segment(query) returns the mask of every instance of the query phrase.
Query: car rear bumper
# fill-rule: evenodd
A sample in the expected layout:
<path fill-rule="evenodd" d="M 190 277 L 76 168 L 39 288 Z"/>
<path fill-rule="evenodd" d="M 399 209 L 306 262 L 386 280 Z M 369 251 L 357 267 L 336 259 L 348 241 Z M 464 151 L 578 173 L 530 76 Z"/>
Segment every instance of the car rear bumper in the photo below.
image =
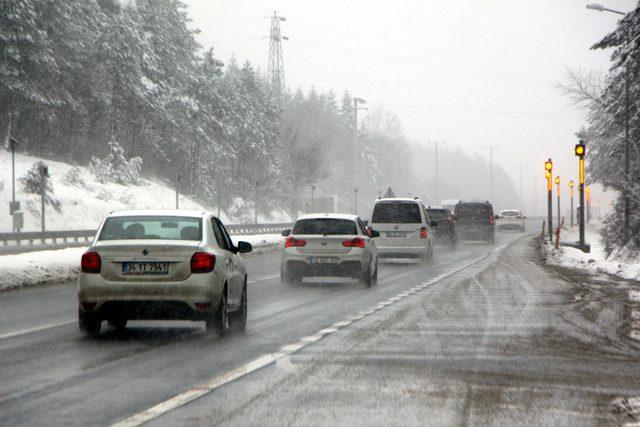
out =
<path fill-rule="evenodd" d="M 197 320 L 216 310 L 223 288 L 223 283 L 216 284 L 215 275 L 211 274 L 191 275 L 187 280 L 179 282 L 110 282 L 105 280 L 98 274 L 91 274 L 81 273 L 78 288 L 78 298 L 80 309 L 86 312 L 91 312 L 104 319 L 111 317 L 117 317 L 129 319 L 138 319 Z M 199 304 L 200 308 L 195 305 Z"/>
<path fill-rule="evenodd" d="M 523 228 L 524 224 L 520 223 L 508 223 L 504 224 L 499 224 L 498 227 L 499 230 L 519 230 Z"/>
<path fill-rule="evenodd" d="M 364 270 L 361 260 L 349 260 L 341 262 L 337 264 L 311 264 L 305 261 L 299 260 L 290 260 L 285 262 L 285 268 L 292 274 L 298 277 L 352 277 L 357 278 Z"/>
<path fill-rule="evenodd" d="M 419 258 L 425 256 L 428 252 L 426 246 L 413 247 L 402 246 L 398 247 L 378 247 L 378 258 Z"/>
<path fill-rule="evenodd" d="M 457 232 L 459 240 L 484 240 L 492 238 L 495 232 L 493 227 L 482 227 L 474 228 L 471 227 L 467 228 L 459 228 Z"/>

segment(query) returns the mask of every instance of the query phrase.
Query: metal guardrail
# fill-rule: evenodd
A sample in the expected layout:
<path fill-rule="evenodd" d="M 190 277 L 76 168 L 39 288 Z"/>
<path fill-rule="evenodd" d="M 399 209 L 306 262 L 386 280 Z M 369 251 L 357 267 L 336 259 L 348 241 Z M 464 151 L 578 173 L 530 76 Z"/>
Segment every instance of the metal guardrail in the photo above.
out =
<path fill-rule="evenodd" d="M 58 231 L 7 233 L 0 233 L 0 254 L 17 253 L 25 252 L 44 249 L 58 249 L 62 248 L 87 245 L 95 236 L 96 230 L 64 230 Z M 225 226 L 230 235 L 278 234 L 283 230 L 291 227 L 292 223 L 276 223 L 274 224 L 231 224 Z"/>

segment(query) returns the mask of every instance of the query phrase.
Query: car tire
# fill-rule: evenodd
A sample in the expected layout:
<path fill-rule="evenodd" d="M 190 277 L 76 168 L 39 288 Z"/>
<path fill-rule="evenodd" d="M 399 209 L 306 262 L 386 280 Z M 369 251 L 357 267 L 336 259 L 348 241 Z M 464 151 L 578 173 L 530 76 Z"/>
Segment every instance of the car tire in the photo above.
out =
<path fill-rule="evenodd" d="M 91 313 L 84 312 L 79 309 L 78 314 L 79 328 L 82 333 L 87 336 L 93 337 L 97 336 L 100 332 L 102 322 L 95 315 Z"/>
<path fill-rule="evenodd" d="M 493 244 L 491 245 L 495 244 L 495 236 L 493 233 L 488 239 L 488 243 Z"/>
<path fill-rule="evenodd" d="M 218 305 L 218 309 L 213 313 L 211 313 L 210 317 L 205 320 L 206 328 L 206 332 L 213 332 L 217 333 L 221 336 L 225 334 L 229 327 L 229 317 L 227 301 L 227 289 L 225 284 L 224 289 L 220 298 L 220 301 Z"/>
<path fill-rule="evenodd" d="M 127 319 L 110 319 L 108 322 L 111 326 L 117 330 L 121 331 L 125 329 L 127 325 Z"/>
<path fill-rule="evenodd" d="M 290 286 L 296 286 L 301 280 L 296 278 L 291 272 L 290 270 L 283 266 L 281 266 L 281 282 L 283 285 Z"/>
<path fill-rule="evenodd" d="M 247 311 L 248 307 L 247 294 L 247 282 L 245 277 L 245 282 L 242 293 L 240 308 L 235 312 L 229 315 L 229 324 L 230 328 L 236 331 L 243 331 L 246 329 L 247 321 Z"/>
<path fill-rule="evenodd" d="M 366 271 L 361 275 L 360 282 L 363 286 L 364 285 L 369 288 L 370 287 L 374 284 L 374 273 L 376 277 L 375 281 L 376 279 L 377 281 L 377 270 L 375 265 L 372 265 L 372 263 L 370 260 L 369 265 L 367 271 Z M 372 270 L 372 266 L 374 270 L 373 272 Z"/>

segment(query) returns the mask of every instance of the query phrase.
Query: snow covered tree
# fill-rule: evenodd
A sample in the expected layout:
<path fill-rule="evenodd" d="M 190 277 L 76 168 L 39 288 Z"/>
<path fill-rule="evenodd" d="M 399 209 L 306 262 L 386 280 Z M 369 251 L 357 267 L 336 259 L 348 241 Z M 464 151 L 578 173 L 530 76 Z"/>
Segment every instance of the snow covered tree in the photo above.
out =
<path fill-rule="evenodd" d="M 39 195 L 44 194 L 45 203 L 50 205 L 60 212 L 61 206 L 59 201 L 53 197 L 53 188 L 49 179 L 50 177 L 47 165 L 43 162 L 39 161 L 33 165 L 31 169 L 28 170 L 24 177 L 19 178 L 19 181 L 22 186 L 24 192 Z"/>
<path fill-rule="evenodd" d="M 132 184 L 137 185 L 141 178 L 140 172 L 142 163 L 141 157 L 135 157 L 127 160 L 125 156 L 124 150 L 116 140 L 112 139 L 109 143 L 109 153 L 106 158 L 102 160 L 93 156 L 91 163 L 91 169 L 101 183 L 112 182 L 124 185 Z"/>

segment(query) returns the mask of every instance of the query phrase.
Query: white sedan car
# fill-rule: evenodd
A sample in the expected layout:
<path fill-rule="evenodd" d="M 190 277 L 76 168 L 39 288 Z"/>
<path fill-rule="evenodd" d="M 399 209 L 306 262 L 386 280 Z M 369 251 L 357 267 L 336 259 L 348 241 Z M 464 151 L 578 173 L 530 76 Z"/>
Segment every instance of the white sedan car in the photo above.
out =
<path fill-rule="evenodd" d="M 347 277 L 359 279 L 361 283 L 369 287 L 377 282 L 377 250 L 373 238 L 378 237 L 379 233 L 373 230 L 368 230 L 362 220 L 355 215 L 339 214 L 311 214 L 301 216 L 295 223 L 292 230 L 286 230 L 282 233 L 286 238 L 281 260 L 281 280 L 283 284 L 291 285 L 300 283 L 305 277 Z"/>
<path fill-rule="evenodd" d="M 502 210 L 496 219 L 496 225 L 499 230 L 516 230 L 521 232 L 525 232 L 525 217 L 520 210 L 512 209 L 507 210 Z"/>
<path fill-rule="evenodd" d="M 112 213 L 103 220 L 91 245 L 82 257 L 78 286 L 79 326 L 85 334 L 97 336 L 105 319 L 116 328 L 125 328 L 128 320 L 148 320 L 159 319 L 205 321 L 207 328 L 223 333 L 229 327 L 242 329 L 246 326 L 247 312 L 247 274 L 241 254 L 252 251 L 250 243 L 240 242 L 235 246 L 220 220 L 209 212 L 139 210 Z"/>

